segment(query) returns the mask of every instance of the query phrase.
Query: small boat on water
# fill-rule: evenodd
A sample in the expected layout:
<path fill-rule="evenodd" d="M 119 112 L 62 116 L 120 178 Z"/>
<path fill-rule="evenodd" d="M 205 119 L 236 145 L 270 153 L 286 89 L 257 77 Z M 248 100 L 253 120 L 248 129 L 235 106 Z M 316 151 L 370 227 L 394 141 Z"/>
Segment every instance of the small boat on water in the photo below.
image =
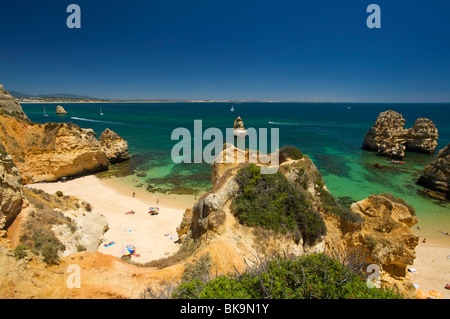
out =
<path fill-rule="evenodd" d="M 405 162 L 397 160 L 391 160 L 391 163 L 396 164 L 404 164 Z"/>
<path fill-rule="evenodd" d="M 234 112 L 234 106 L 233 104 L 230 110 L 232 112 Z"/>
<path fill-rule="evenodd" d="M 48 115 L 47 115 L 45 110 L 45 106 L 43 106 L 43 109 L 44 117 L 48 117 Z"/>
<path fill-rule="evenodd" d="M 103 115 L 103 113 L 100 105 L 100 115 Z"/>

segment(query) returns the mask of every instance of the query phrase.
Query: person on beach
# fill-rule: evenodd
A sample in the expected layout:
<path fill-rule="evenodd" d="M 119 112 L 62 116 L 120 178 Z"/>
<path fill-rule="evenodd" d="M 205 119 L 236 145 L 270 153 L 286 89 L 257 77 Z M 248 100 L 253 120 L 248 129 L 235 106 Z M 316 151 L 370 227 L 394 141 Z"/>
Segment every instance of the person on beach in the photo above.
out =
<path fill-rule="evenodd" d="M 133 192 L 132 197 L 135 197 L 135 192 Z"/>
<path fill-rule="evenodd" d="M 157 198 L 157 204 L 159 204 L 159 198 Z"/>

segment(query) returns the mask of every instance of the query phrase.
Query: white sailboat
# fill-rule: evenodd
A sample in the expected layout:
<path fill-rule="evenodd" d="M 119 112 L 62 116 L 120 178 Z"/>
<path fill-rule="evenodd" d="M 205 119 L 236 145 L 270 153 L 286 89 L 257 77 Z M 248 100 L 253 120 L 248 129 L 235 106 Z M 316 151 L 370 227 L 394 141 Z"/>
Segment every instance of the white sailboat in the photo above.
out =
<path fill-rule="evenodd" d="M 100 115 L 103 115 L 102 110 L 100 105 Z"/>
<path fill-rule="evenodd" d="M 234 112 L 234 106 L 233 104 L 230 110 L 232 112 Z"/>
<path fill-rule="evenodd" d="M 48 116 L 45 111 L 45 106 L 43 106 L 44 117 L 48 117 Z"/>

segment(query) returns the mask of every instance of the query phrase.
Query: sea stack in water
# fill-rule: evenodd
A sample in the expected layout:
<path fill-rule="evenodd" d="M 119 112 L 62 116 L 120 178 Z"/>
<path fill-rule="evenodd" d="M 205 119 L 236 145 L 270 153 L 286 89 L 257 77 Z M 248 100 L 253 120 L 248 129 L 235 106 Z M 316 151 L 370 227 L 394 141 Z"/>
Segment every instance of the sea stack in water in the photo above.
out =
<path fill-rule="evenodd" d="M 412 128 L 404 129 L 405 120 L 401 114 L 391 110 L 384 112 L 380 113 L 373 127 L 368 132 L 365 137 L 362 145 L 363 149 L 375 152 L 381 156 L 386 156 L 393 159 L 403 159 L 405 155 L 405 151 L 409 151 L 430 154 L 434 154 L 437 145 L 438 131 L 435 125 L 430 119 L 424 118 L 418 118 Z"/>
<path fill-rule="evenodd" d="M 116 133 L 108 128 L 99 136 L 99 142 L 101 147 L 107 155 L 111 164 L 121 162 L 129 159 L 130 158 L 128 150 L 128 146 L 127 142 Z"/>
<path fill-rule="evenodd" d="M 56 108 L 55 114 L 67 114 L 67 111 L 60 105 L 59 104 Z"/>
<path fill-rule="evenodd" d="M 432 162 L 425 167 L 421 175 L 418 180 L 418 184 L 424 186 L 427 190 L 424 191 L 424 193 L 435 198 L 441 199 L 445 199 L 450 200 L 450 143 L 445 148 L 441 149 L 438 154 Z"/>
<path fill-rule="evenodd" d="M 238 116 L 234 122 L 234 126 L 233 128 L 234 136 L 240 137 L 245 136 L 246 136 L 247 132 L 244 126 L 243 120 L 242 120 L 240 116 L 239 117 Z"/>

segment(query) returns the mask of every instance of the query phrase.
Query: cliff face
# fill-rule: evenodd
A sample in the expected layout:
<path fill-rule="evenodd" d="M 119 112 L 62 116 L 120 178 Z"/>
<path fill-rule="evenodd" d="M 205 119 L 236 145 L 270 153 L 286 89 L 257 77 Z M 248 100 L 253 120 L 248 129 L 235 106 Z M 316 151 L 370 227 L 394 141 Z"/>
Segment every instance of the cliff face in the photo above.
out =
<path fill-rule="evenodd" d="M 127 142 L 108 128 L 101 136 L 101 141 L 96 140 L 96 135 L 92 129 L 84 129 L 71 123 L 55 123 L 37 124 L 30 121 L 24 113 L 19 103 L 0 86 L 0 149 L 11 155 L 21 174 L 24 183 L 29 183 L 47 181 L 52 182 L 64 177 L 86 174 L 108 169 L 109 164 L 129 159 Z"/>
<path fill-rule="evenodd" d="M 0 158 L 0 232 L 11 222 L 14 220 L 21 210 L 23 202 L 23 196 L 21 180 L 17 167 L 14 164 L 10 155 L 1 155 Z"/>
<path fill-rule="evenodd" d="M 0 84 L 0 114 L 4 114 L 25 120 L 28 120 L 20 105 L 4 88 L 2 84 Z"/>
<path fill-rule="evenodd" d="M 432 162 L 425 167 L 421 175 L 418 180 L 419 184 L 427 188 L 426 193 L 434 197 L 441 199 L 445 199 L 450 200 L 450 143 L 445 148 L 441 149 L 438 154 Z M 429 192 L 430 189 L 433 192 Z"/>
<path fill-rule="evenodd" d="M 364 218 L 364 222 L 357 225 L 350 225 L 328 214 L 326 215 L 327 231 L 327 247 L 340 251 L 352 251 L 365 256 L 367 264 L 374 264 L 380 266 L 380 286 L 398 290 L 406 297 L 415 298 L 415 289 L 410 280 L 407 270 L 407 265 L 412 265 L 415 258 L 415 248 L 418 244 L 418 238 L 411 230 L 411 226 L 415 225 L 418 221 L 413 212 L 403 203 L 389 196 L 373 195 L 368 198 L 352 204 L 351 210 Z"/>
<path fill-rule="evenodd" d="M 437 145 L 438 131 L 435 125 L 431 120 L 424 118 L 418 118 L 412 128 L 408 129 L 404 129 L 405 121 L 402 115 L 392 110 L 390 110 L 380 113 L 373 127 L 368 132 L 365 137 L 362 145 L 363 149 L 375 152 L 379 155 L 395 159 L 402 159 L 405 155 L 405 151 L 410 151 L 430 154 L 434 154 Z"/>
<path fill-rule="evenodd" d="M 48 181 L 56 181 L 62 177 L 88 173 L 107 169 L 109 162 L 108 157 L 96 139 L 93 130 L 81 128 L 71 123 L 58 123 L 36 124 L 27 122 L 11 117 L 0 115 L 0 141 L 6 151 L 11 154 L 23 178 L 24 183 Z"/>
<path fill-rule="evenodd" d="M 116 163 L 124 161 L 129 159 L 130 157 L 128 150 L 128 146 L 127 142 L 118 135 L 118 134 L 107 128 L 100 136 L 99 139 L 100 146 L 107 155 L 111 164 Z"/>

